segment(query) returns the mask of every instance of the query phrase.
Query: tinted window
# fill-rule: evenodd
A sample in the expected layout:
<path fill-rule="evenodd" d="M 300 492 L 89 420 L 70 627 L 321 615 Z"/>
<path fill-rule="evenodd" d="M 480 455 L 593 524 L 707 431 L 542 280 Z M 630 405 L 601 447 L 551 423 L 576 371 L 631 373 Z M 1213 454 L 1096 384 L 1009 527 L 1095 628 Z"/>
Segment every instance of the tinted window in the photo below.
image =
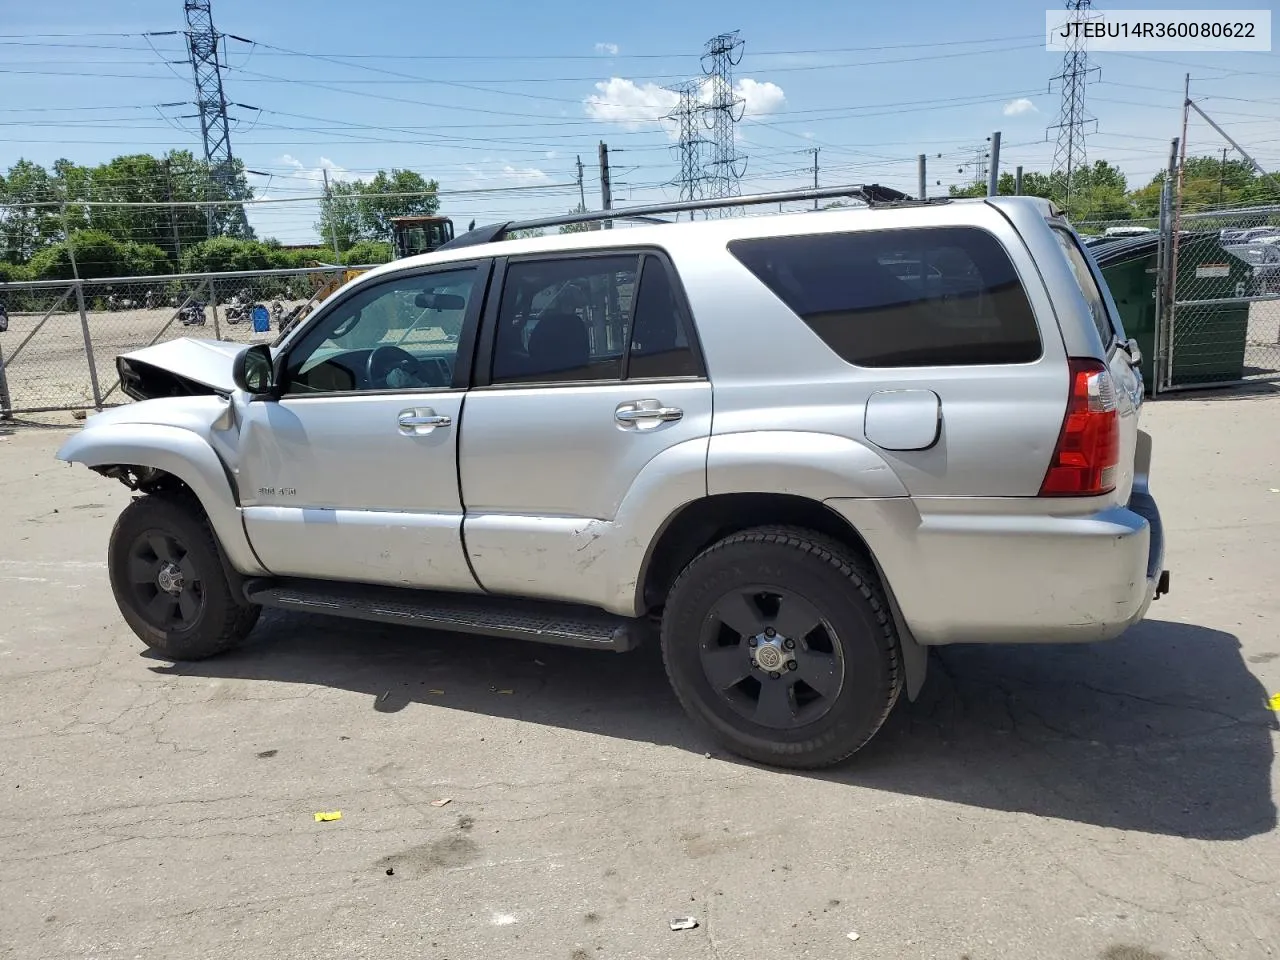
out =
<path fill-rule="evenodd" d="M 1110 347 L 1114 336 L 1102 295 L 1085 259 L 1083 254 L 1069 233 L 1056 227 L 1053 231 L 1069 263 L 1078 285 L 1090 310 L 1091 316 L 1101 338 L 1104 347 Z"/>
<path fill-rule="evenodd" d="M 947 227 L 738 240 L 730 243 L 728 250 L 847 362 L 867 367 L 1026 363 L 1040 358 L 1042 348 L 1032 309 L 1009 258 L 994 236 L 975 228 Z"/>
<path fill-rule="evenodd" d="M 492 371 L 493 383 L 588 381 L 620 379 L 639 257 L 633 255 L 518 261 L 507 267 L 499 315 Z"/>
<path fill-rule="evenodd" d="M 631 349 L 627 367 L 627 379 L 648 378 L 666 378 L 698 376 L 700 372 L 696 357 L 689 343 L 681 312 L 665 265 L 657 258 L 648 255 L 644 262 L 631 332 Z"/>
<path fill-rule="evenodd" d="M 398 389 L 438 389 L 451 387 L 459 334 L 473 293 L 478 271 L 472 267 L 435 273 L 403 276 L 363 288 L 328 311 L 290 352 L 287 364 L 286 393 L 298 393 Z"/>

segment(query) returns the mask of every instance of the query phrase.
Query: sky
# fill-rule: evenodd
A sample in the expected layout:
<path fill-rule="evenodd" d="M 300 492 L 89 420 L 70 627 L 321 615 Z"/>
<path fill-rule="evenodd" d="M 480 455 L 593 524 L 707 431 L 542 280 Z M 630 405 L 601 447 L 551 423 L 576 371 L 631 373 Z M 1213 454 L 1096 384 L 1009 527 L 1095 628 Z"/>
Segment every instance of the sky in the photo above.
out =
<path fill-rule="evenodd" d="M 700 58 L 708 38 L 738 30 L 741 58 L 733 69 L 734 93 L 744 101 L 734 149 L 746 157 L 740 188 L 745 193 L 811 186 L 815 147 L 820 184 L 880 183 L 916 193 L 918 153 L 927 154 L 929 193 L 975 179 L 975 160 L 994 131 L 1002 133 L 1001 168 L 1049 171 L 1053 158 L 1063 55 L 1044 49 L 1045 6 L 1025 0 L 854 2 L 743 0 L 722 6 L 658 0 L 637 4 L 522 2 L 417 3 L 337 0 L 213 0 L 214 24 L 226 37 L 225 92 L 232 106 L 231 148 L 250 170 L 256 195 L 278 201 L 249 209 L 257 233 L 289 243 L 313 242 L 323 170 L 336 179 L 366 178 L 381 168 L 409 168 L 440 182 L 441 210 L 459 225 L 561 213 L 585 198 L 589 208 L 599 207 L 598 143 L 608 142 L 615 206 L 679 198 L 680 163 L 668 114 L 678 98 L 668 87 L 703 74 Z M 186 29 L 181 0 L 66 0 L 46 5 L 0 0 L 0 170 L 22 157 L 48 165 L 62 156 L 89 165 L 124 153 L 202 150 L 183 35 L 145 35 Z M 1088 159 L 1107 159 L 1125 171 L 1131 188 L 1146 184 L 1167 161 L 1170 139 L 1180 134 L 1184 75 L 1190 72 L 1192 98 L 1268 169 L 1280 169 L 1280 53 L 1098 53 L 1086 94 Z M 1219 155 L 1226 142 L 1194 115 L 1187 134 L 1189 153 Z M 1103 1 L 1096 8 L 1205 8 L 1210 3 Z"/>

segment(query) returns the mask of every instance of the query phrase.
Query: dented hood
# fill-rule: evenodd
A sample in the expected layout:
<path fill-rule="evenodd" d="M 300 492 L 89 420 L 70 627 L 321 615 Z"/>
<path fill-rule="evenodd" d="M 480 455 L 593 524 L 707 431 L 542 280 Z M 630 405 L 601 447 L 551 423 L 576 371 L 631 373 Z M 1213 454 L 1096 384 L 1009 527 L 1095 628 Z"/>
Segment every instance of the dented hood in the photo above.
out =
<path fill-rule="evenodd" d="M 235 388 L 232 376 L 233 359 L 247 345 L 210 339 L 182 338 L 122 354 L 116 359 L 123 391 L 135 400 L 208 393 L 229 393 Z"/>

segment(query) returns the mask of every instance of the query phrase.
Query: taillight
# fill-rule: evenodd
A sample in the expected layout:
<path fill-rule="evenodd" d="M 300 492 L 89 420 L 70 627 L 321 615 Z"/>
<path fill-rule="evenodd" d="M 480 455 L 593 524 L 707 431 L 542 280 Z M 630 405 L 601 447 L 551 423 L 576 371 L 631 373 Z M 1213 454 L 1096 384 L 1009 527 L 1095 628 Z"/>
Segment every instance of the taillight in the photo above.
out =
<path fill-rule="evenodd" d="M 1040 496 L 1095 496 L 1105 494 L 1114 489 L 1120 454 L 1119 421 L 1114 383 L 1104 363 L 1091 359 L 1070 359 L 1069 364 L 1071 387 L 1061 433 L 1040 491 Z"/>

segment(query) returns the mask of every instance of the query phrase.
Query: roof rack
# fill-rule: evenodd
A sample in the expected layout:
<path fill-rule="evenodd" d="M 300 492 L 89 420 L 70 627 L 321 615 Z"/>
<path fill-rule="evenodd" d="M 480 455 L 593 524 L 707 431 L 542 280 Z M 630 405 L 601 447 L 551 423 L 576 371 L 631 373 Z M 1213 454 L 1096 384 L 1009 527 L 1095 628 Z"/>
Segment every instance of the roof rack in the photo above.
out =
<path fill-rule="evenodd" d="M 754 205 L 850 197 L 859 199 L 870 205 L 916 203 L 935 203 L 940 201 L 918 201 L 899 191 L 876 184 L 793 190 L 704 200 L 671 202 L 618 209 L 573 213 L 549 217 L 496 223 L 478 227 L 460 235 L 437 248 L 443 250 L 482 244 L 500 240 L 515 231 L 617 220 L 634 220 L 650 223 L 671 222 L 656 219 L 653 215 Z"/>

